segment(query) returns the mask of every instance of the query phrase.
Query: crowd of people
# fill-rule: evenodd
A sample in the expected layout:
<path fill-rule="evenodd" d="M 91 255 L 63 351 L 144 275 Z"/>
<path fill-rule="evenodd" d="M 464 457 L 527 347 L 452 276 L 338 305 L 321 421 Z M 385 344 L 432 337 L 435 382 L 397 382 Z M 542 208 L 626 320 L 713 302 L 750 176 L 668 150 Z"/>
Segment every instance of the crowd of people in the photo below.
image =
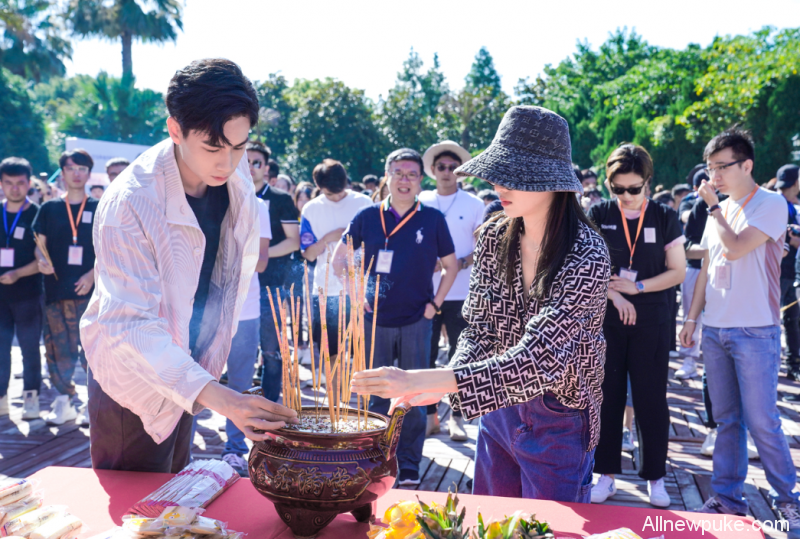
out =
<path fill-rule="evenodd" d="M 714 458 L 713 496 L 701 510 L 742 515 L 748 507 L 743 492 L 747 458 L 761 458 L 779 510 L 799 530 L 795 469 L 783 434 L 776 402 L 783 323 L 788 377 L 800 380 L 800 239 L 798 166 L 787 164 L 762 188 L 754 181 L 754 146 L 748 133 L 733 127 L 709 141 L 700 163 L 672 190 L 650 185 L 658 167 L 644 148 L 626 142 L 611 153 L 601 174 L 571 165 L 566 121 L 544 109 L 517 106 L 508 112 L 491 147 L 477 158 L 454 141 L 441 141 L 421 153 L 402 147 L 386 156 L 384 174 L 353 181 L 342 162 L 326 157 L 311 171 L 312 182 L 298 182 L 281 171 L 267 144 L 249 137 L 259 107 L 253 90 L 234 63 L 195 64 L 177 73 L 167 95 L 169 138 L 130 164 L 122 158 L 107 162 L 108 189 L 87 185 L 95 162 L 86 150 L 64 151 L 59 161 L 63 189 L 36 176 L 24 157 L 6 157 L 0 164 L 4 222 L 0 242 L 0 414 L 8 414 L 12 339 L 17 336 L 23 359 L 23 419 L 39 419 L 42 376 L 40 341 L 44 341 L 47 377 L 58 394 L 44 420 L 56 425 L 75 420 L 91 428 L 94 467 L 176 472 L 189 460 L 195 415 L 204 405 L 227 416 L 224 461 L 247 474 L 245 437 L 258 440 L 257 430 L 297 420 L 281 405 L 282 358 L 270 302 L 310 295 L 314 312 L 327 312 L 326 324 L 314 318 L 311 333 L 292 344 L 304 355 L 319 350 L 324 326 L 333 358 L 342 312 L 361 307 L 338 301 L 349 239 L 373 265 L 369 278 L 379 299 L 375 333 L 365 332 L 377 370 L 355 376 L 353 388 L 372 395 L 371 410 L 388 414 L 394 398 L 410 403 L 398 447 L 399 485 L 419 485 L 424 438 L 440 431 L 438 407 L 443 394 L 453 410 L 446 427 L 453 441 L 467 441 L 464 418 L 481 417 L 474 488 L 476 493 L 602 503 L 616 494 L 615 474 L 621 473 L 621 453 L 639 447 L 638 475 L 647 480 L 651 505 L 667 508 L 671 502 L 664 485 L 669 434 L 667 391 L 670 358 L 681 362 L 676 379 L 702 377 L 709 434 L 701 450 Z M 72 377 L 79 362 L 88 373 L 89 403 L 80 402 Z M 267 405 L 242 394 L 258 375 Z M 476 192 L 463 176 L 485 179 L 493 188 Z M 435 181 L 433 190 L 422 190 L 425 175 Z M 541 136 L 531 123 L 556 135 Z"/>

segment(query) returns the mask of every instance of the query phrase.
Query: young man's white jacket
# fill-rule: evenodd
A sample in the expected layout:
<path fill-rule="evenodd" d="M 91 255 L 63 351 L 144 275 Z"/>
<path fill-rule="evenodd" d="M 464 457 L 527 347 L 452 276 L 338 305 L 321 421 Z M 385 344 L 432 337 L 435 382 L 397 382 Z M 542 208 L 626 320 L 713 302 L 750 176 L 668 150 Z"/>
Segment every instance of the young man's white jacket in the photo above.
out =
<path fill-rule="evenodd" d="M 220 379 L 259 255 L 258 214 L 254 190 L 245 154 L 227 183 L 230 205 L 221 227 L 220 244 L 211 279 L 208 298 L 194 355 L 189 349 L 189 325 L 205 248 L 205 238 L 186 199 L 174 153 L 174 143 L 168 139 L 143 153 L 112 183 L 99 204 L 94 221 L 93 234 L 96 255 L 94 292 L 80 324 L 81 339 L 93 377 L 110 397 L 139 416 L 147 433 L 158 443 L 170 435 L 184 411 L 195 414 L 203 409 L 194 401 L 208 382 Z"/>

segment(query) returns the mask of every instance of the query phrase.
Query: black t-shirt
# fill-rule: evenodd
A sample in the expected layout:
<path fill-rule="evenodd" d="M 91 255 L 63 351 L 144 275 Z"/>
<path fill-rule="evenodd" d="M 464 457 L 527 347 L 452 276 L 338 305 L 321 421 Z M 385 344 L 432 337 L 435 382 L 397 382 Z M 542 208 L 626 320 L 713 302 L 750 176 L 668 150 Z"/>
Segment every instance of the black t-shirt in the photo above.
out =
<path fill-rule="evenodd" d="M 687 249 L 692 245 L 699 245 L 702 239 L 708 218 L 708 205 L 702 198 L 698 197 L 697 201 L 691 209 L 691 212 L 684 229 L 684 234 L 687 241 L 686 247 Z M 702 259 L 687 259 L 687 266 L 697 269 L 702 269 Z M 729 196 L 722 194 L 718 194 L 720 202 L 726 200 Z"/>
<path fill-rule="evenodd" d="M 94 217 L 99 200 L 88 196 L 82 215 L 80 211 L 81 204 L 70 204 L 74 224 L 77 220 L 77 241 L 75 245 L 82 247 L 81 265 L 69 264 L 69 248 L 73 245 L 72 234 L 65 199 L 59 198 L 44 203 L 39 209 L 32 228 L 39 234 L 46 236 L 47 248 L 53 264 L 56 277 L 49 275 L 44 276 L 45 300 L 47 304 L 57 301 L 71 299 L 89 299 L 93 289 L 83 296 L 79 296 L 74 290 L 77 280 L 94 267 L 95 257 L 92 233 Z"/>
<path fill-rule="evenodd" d="M 786 244 L 789 248 L 788 253 L 781 261 L 781 279 L 794 279 L 795 271 L 795 264 L 798 250 L 791 246 L 789 242 L 790 236 L 787 232 L 786 240 Z M 787 200 L 788 210 L 789 211 L 788 220 L 788 225 L 798 225 L 798 214 L 797 210 L 793 204 Z"/>
<path fill-rule="evenodd" d="M 35 260 L 35 243 L 32 231 L 32 226 L 39 208 L 36 204 L 31 203 L 22 212 L 15 228 L 11 228 L 18 214 L 9 212 L 6 213 L 6 226 L 0 228 L 0 247 L 4 248 L 8 247 L 14 250 L 14 266 L 0 268 L 0 275 L 10 271 L 27 265 Z M 41 274 L 37 274 L 19 278 L 13 285 L 7 285 L 0 283 L 0 300 L 10 303 L 39 297 L 42 292 L 42 285 Z M 8 227 L 9 235 L 4 232 Z"/>
<path fill-rule="evenodd" d="M 186 198 L 198 222 L 206 240 L 204 255 L 190 323 L 190 349 L 194 349 L 199 332 L 203 314 L 208 296 L 212 273 L 219 248 L 222 223 L 229 206 L 229 197 L 227 185 L 208 187 L 204 198 L 197 198 L 187 194 Z"/>
<path fill-rule="evenodd" d="M 640 282 L 666 272 L 666 256 L 665 247 L 683 234 L 678 217 L 677 212 L 666 206 L 648 199 L 641 233 L 636 244 L 632 269 L 638 272 L 636 279 Z M 612 274 L 619 275 L 620 269 L 629 267 L 630 251 L 624 233 L 620 208 L 615 200 L 606 200 L 595 205 L 589 211 L 588 216 L 601 230 L 608 246 L 612 267 Z M 636 326 L 642 326 L 660 324 L 669 320 L 672 311 L 669 301 L 669 290 L 631 295 L 624 295 L 635 307 L 637 315 Z M 609 299 L 605 321 L 609 324 L 622 325 L 618 312 Z M 627 220 L 631 243 L 635 240 L 639 222 L 639 218 Z"/>
<path fill-rule="evenodd" d="M 270 247 L 278 244 L 287 238 L 281 224 L 296 224 L 299 228 L 299 213 L 291 196 L 283 191 L 265 185 L 256 195 L 266 202 L 269 208 L 272 238 L 270 242 Z M 280 257 L 270 258 L 269 263 L 266 270 L 258 275 L 262 294 L 266 294 L 265 287 L 281 287 L 291 283 L 290 271 L 293 253 Z"/>

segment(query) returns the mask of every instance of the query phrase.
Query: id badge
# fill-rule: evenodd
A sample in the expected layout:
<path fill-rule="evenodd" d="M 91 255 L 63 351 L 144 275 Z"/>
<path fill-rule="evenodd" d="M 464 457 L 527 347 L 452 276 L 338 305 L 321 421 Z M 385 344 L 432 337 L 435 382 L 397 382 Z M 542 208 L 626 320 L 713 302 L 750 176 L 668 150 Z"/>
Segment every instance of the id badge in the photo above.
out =
<path fill-rule="evenodd" d="M 83 246 L 76 246 L 72 245 L 74 246 L 69 246 L 68 255 L 68 265 L 82 265 L 83 251 Z"/>
<path fill-rule="evenodd" d="M 24 238 L 25 229 L 21 227 L 16 227 L 13 235 L 14 239 L 21 240 Z"/>
<path fill-rule="evenodd" d="M 0 267 L 6 268 L 10 268 L 14 266 L 14 248 L 0 248 Z"/>
<path fill-rule="evenodd" d="M 376 273 L 382 273 L 387 274 L 391 272 L 392 263 L 393 255 L 393 251 L 385 250 L 379 250 L 378 257 L 376 267 Z"/>
<path fill-rule="evenodd" d="M 714 267 L 714 288 L 720 290 L 727 290 L 731 289 L 731 264 L 727 263 L 723 263 Z"/>
<path fill-rule="evenodd" d="M 656 228 L 646 227 L 644 229 L 644 243 L 656 243 Z"/>
<path fill-rule="evenodd" d="M 620 278 L 627 279 L 633 282 L 636 282 L 638 271 L 630 269 L 625 268 L 621 268 L 619 274 Z"/>

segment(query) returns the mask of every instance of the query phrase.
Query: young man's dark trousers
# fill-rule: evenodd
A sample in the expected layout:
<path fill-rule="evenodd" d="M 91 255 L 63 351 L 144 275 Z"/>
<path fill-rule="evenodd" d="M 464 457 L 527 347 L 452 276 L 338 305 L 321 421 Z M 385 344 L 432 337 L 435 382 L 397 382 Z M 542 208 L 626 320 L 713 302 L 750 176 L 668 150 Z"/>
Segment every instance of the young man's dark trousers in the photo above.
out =
<path fill-rule="evenodd" d="M 468 325 L 462 315 L 463 300 L 455 300 L 453 301 L 444 301 L 440 310 L 441 314 L 436 314 L 432 320 L 432 336 L 431 341 L 430 364 L 431 368 L 436 368 L 436 363 L 439 353 L 439 342 L 443 324 L 446 330 L 449 344 L 448 357 L 448 361 L 452 358 L 455 353 L 460 336 L 462 332 Z M 438 405 L 430 405 L 427 409 L 427 414 L 432 414 L 437 413 Z M 461 411 L 453 411 L 453 416 L 462 416 Z"/>
<path fill-rule="evenodd" d="M 0 397 L 7 395 L 11 371 L 11 351 L 13 338 L 16 333 L 22 354 L 23 362 L 23 387 L 25 391 L 33 390 L 40 391 L 42 379 L 41 374 L 41 356 L 39 347 L 42 328 L 42 315 L 41 296 L 10 302 L 0 299 Z"/>

